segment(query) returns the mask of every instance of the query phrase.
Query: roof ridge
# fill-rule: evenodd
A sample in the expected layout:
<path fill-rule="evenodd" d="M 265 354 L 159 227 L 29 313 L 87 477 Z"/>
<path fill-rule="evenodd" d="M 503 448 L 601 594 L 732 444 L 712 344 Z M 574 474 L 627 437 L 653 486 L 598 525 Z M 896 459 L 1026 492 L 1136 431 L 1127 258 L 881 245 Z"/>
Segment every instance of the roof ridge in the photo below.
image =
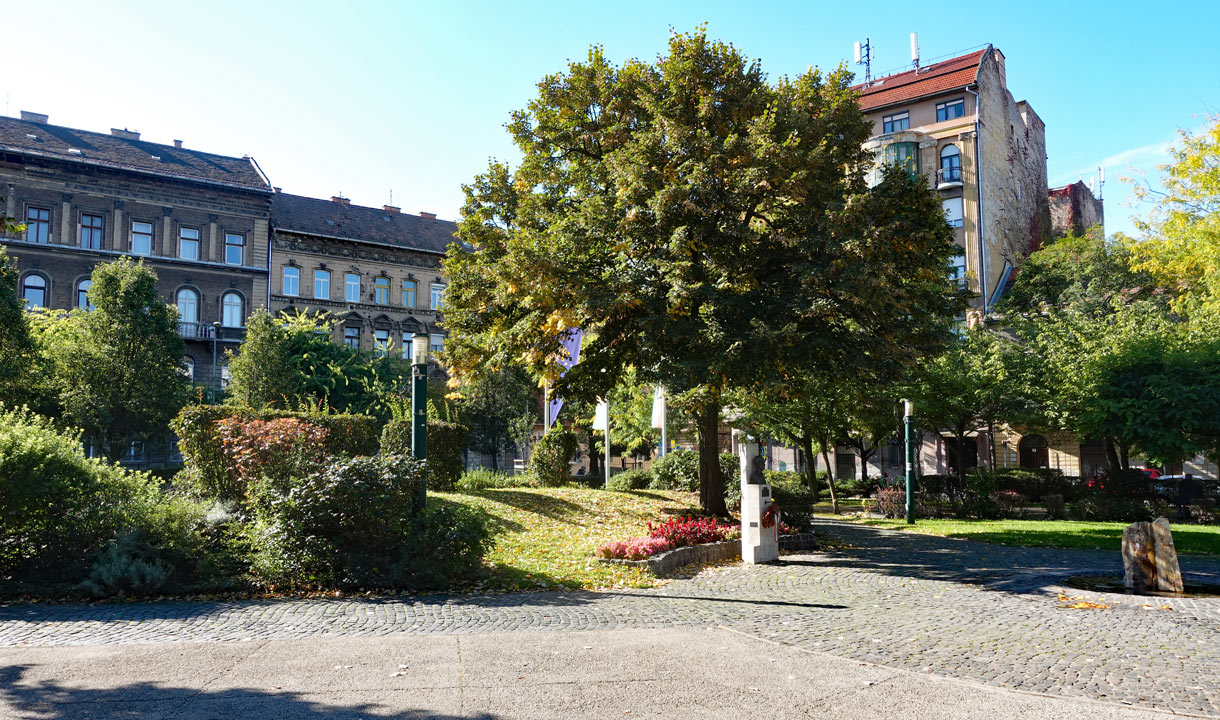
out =
<path fill-rule="evenodd" d="M 952 72 L 964 69 L 982 58 L 989 49 L 982 49 L 967 54 L 947 59 L 919 69 L 912 69 L 886 76 L 875 78 L 871 84 L 866 85 L 862 83 L 854 86 L 862 95 L 897 88 Z M 963 67 L 948 68 L 947 65 L 967 61 Z"/>

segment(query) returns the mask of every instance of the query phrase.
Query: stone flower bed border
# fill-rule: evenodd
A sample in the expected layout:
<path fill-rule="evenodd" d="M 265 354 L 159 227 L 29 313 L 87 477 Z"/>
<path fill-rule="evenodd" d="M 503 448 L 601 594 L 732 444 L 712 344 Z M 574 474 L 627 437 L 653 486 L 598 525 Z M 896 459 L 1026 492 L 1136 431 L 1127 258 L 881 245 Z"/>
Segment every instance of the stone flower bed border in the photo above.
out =
<path fill-rule="evenodd" d="M 639 567 L 647 567 L 658 577 L 668 577 L 684 566 L 699 563 L 721 562 L 741 558 L 741 540 L 737 539 L 698 545 L 681 547 L 656 555 L 644 560 L 632 560 L 599 558 L 599 562 Z M 801 533 L 797 534 L 780 536 L 780 550 L 801 550 L 816 549 L 818 545 L 815 533 Z"/>

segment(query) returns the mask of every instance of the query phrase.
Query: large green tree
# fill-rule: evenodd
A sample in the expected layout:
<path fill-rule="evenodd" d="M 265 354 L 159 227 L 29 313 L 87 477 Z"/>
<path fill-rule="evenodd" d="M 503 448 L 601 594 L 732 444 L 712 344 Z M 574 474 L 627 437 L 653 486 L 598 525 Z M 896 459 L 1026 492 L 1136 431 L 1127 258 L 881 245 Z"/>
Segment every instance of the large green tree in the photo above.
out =
<path fill-rule="evenodd" d="M 181 369 L 185 347 L 178 333 L 176 309 L 164 303 L 157 293 L 155 271 L 126 257 L 117 261 L 94 266 L 88 296 L 90 310 L 76 310 L 54 324 L 61 326 L 42 335 L 46 351 L 53 359 L 53 380 L 66 422 L 79 427 L 108 458 L 118 461 L 131 441 L 164 435 L 168 422 L 185 403 L 187 384 Z"/>
<path fill-rule="evenodd" d="M 3 246 L 0 246 L 0 402 L 15 404 L 27 399 L 33 358 L 33 345 L 22 299 L 18 293 L 18 271 L 15 263 L 10 260 Z"/>
<path fill-rule="evenodd" d="M 945 282 L 953 245 L 939 202 L 923 179 L 893 168 L 871 189 L 864 178 L 874 159 L 862 146 L 871 134 L 845 69 L 769 81 L 760 66 L 731 45 L 710 40 L 701 31 L 672 35 L 667 54 L 650 64 L 636 59 L 616 66 L 595 46 L 586 59 L 540 81 L 536 98 L 513 116 L 508 128 L 523 157 L 516 170 L 495 162 L 467 187 L 459 238 L 447 261 L 446 325 L 452 331 L 447 358 L 456 383 L 519 362 L 565 396 L 606 396 L 629 365 L 638 369 L 644 382 L 661 382 L 695 416 L 700 448 L 701 503 L 708 512 L 725 513 L 717 443 L 721 401 L 733 386 L 771 386 L 801 367 L 828 374 L 894 374 L 944 342 L 948 320 L 963 308 L 962 297 Z M 586 332 L 580 364 L 559 379 L 565 333 L 575 326 Z"/>
<path fill-rule="evenodd" d="M 513 436 L 523 441 L 527 424 L 530 434 L 538 414 L 538 397 L 537 388 L 523 369 L 511 366 L 481 376 L 464 387 L 459 405 L 463 424 L 471 429 L 470 442 L 473 448 L 491 456 L 493 469 L 498 469 L 498 457 L 501 452 L 514 449 L 517 442 Z"/>

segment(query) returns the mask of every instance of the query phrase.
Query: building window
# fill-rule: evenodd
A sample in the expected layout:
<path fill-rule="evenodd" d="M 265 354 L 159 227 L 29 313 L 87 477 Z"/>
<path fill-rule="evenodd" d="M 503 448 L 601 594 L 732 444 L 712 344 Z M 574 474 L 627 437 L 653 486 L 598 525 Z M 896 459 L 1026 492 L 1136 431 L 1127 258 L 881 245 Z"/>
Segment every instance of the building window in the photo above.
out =
<path fill-rule="evenodd" d="M 404 307 L 413 308 L 416 306 L 417 283 L 413 280 L 404 280 L 402 286 L 402 303 Z"/>
<path fill-rule="evenodd" d="M 414 333 L 404 331 L 401 335 L 401 339 L 402 351 L 401 349 L 402 359 L 409 361 L 411 359 L 412 339 Z"/>
<path fill-rule="evenodd" d="M 179 257 L 183 259 L 194 260 L 199 260 L 199 247 L 200 231 L 195 228 L 188 228 L 184 227 L 179 229 Z"/>
<path fill-rule="evenodd" d="M 230 233 L 225 233 L 225 263 L 231 265 L 243 265 L 244 243 L 244 236 L 240 234 Z"/>
<path fill-rule="evenodd" d="M 359 349 L 360 345 L 360 331 L 359 327 L 344 326 L 344 345 L 353 349 Z"/>
<path fill-rule="evenodd" d="M 84 279 L 77 284 L 76 299 L 76 307 L 87 310 L 91 310 L 94 306 L 89 303 L 87 292 L 91 286 L 91 279 Z"/>
<path fill-rule="evenodd" d="M 188 288 L 183 288 L 178 291 L 176 300 L 179 314 L 179 321 L 183 323 L 197 323 L 199 319 L 198 311 L 199 305 L 199 295 L 195 290 Z"/>
<path fill-rule="evenodd" d="M 960 152 L 955 144 L 949 144 L 942 149 L 940 155 L 940 172 L 941 176 L 940 181 L 946 183 L 962 181 Z"/>
<path fill-rule="evenodd" d="M 440 353 L 443 349 L 444 341 L 444 334 L 429 334 L 429 350 L 430 354 Z"/>
<path fill-rule="evenodd" d="M 918 143 L 912 142 L 889 143 L 882 153 L 885 164 L 896 165 L 903 167 L 913 174 L 919 173 Z"/>
<path fill-rule="evenodd" d="M 299 268 L 288 266 L 284 266 L 282 270 L 282 294 L 286 296 L 292 296 L 294 297 L 299 295 Z"/>
<path fill-rule="evenodd" d="M 102 249 L 103 228 L 104 221 L 101 215 L 87 214 L 82 213 L 80 220 L 79 239 L 80 247 L 87 249 Z"/>
<path fill-rule="evenodd" d="M 964 108 L 964 99 L 959 99 L 936 104 L 936 118 L 938 122 L 962 117 L 965 113 Z"/>
<path fill-rule="evenodd" d="M 374 329 L 374 340 L 375 338 L 374 348 L 375 352 L 378 357 L 387 357 L 389 352 L 389 330 Z"/>
<path fill-rule="evenodd" d="M 345 298 L 347 302 L 360 302 L 360 275 L 353 273 L 347 273 L 345 276 Z"/>
<path fill-rule="evenodd" d="M 314 270 L 314 298 L 330 300 L 330 272 L 325 270 Z"/>
<path fill-rule="evenodd" d="M 225 327 L 238 328 L 243 326 L 243 307 L 244 303 L 242 298 L 237 292 L 228 292 L 223 295 L 222 302 L 222 325 Z"/>
<path fill-rule="evenodd" d="M 145 447 L 143 441 L 131 441 L 124 453 L 121 462 L 143 462 L 145 454 Z"/>
<path fill-rule="evenodd" d="M 966 258 L 964 253 L 955 256 L 951 259 L 951 263 L 949 272 L 950 280 L 957 285 L 964 288 L 966 285 Z"/>
<path fill-rule="evenodd" d="M 185 378 L 190 382 L 194 382 L 194 370 L 195 366 L 193 358 L 190 356 L 185 356 L 183 360 L 182 371 Z"/>
<path fill-rule="evenodd" d="M 150 255 L 152 251 L 153 241 L 153 227 L 152 223 L 137 221 L 131 222 L 131 253 L 141 255 Z"/>
<path fill-rule="evenodd" d="M 905 111 L 898 113 L 883 117 L 883 133 L 890 133 L 909 129 L 909 113 Z"/>
<path fill-rule="evenodd" d="M 387 277 L 377 277 L 374 281 L 374 300 L 377 305 L 389 305 L 390 289 L 390 279 Z"/>
<path fill-rule="evenodd" d="M 444 285 L 437 283 L 433 283 L 431 286 L 431 297 L 430 308 L 433 310 L 439 310 L 442 308 Z"/>
<path fill-rule="evenodd" d="M 25 236 L 26 241 L 42 244 L 47 244 L 50 240 L 50 220 L 51 214 L 50 209 L 34 207 L 27 207 L 25 223 L 26 227 Z"/>
<path fill-rule="evenodd" d="M 960 196 L 955 198 L 949 198 L 942 201 L 942 206 L 946 219 L 951 228 L 959 228 L 963 226 L 963 200 Z"/>
<path fill-rule="evenodd" d="M 37 274 L 29 274 L 23 279 L 21 293 L 27 308 L 40 307 L 47 307 L 47 281 L 45 277 Z"/>
<path fill-rule="evenodd" d="M 231 374 L 228 364 L 220 365 L 220 387 L 223 391 L 228 388 L 231 380 Z"/>

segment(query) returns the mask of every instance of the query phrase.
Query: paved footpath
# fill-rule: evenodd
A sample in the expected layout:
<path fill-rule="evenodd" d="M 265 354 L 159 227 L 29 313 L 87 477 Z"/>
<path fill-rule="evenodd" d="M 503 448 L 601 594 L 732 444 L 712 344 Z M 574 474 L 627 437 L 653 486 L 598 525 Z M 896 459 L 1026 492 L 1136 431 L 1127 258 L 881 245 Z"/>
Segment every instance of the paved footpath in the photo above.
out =
<path fill-rule="evenodd" d="M 0 663 L 11 676 L 0 678 L 0 702 L 5 702 L 5 688 L 57 688 L 89 658 L 131 658 L 184 657 L 205 642 L 207 658 L 265 648 L 285 655 L 336 652 L 334 643 L 366 647 L 413 638 L 415 652 L 463 642 L 486 653 L 498 648 L 534 653 L 555 643 L 555 654 L 618 643 L 623 657 L 656 657 L 642 649 L 663 637 L 705 659 L 697 648 L 735 648 L 774 667 L 802 667 L 816 657 L 854 678 L 867 667 L 941 690 L 935 712 L 947 714 L 952 693 L 942 683 L 965 681 L 982 708 L 993 701 L 1014 712 L 1024 701 L 996 700 L 994 693 L 1032 693 L 1068 703 L 1095 703 L 1085 716 L 1106 716 L 1120 706 L 1220 718 L 1220 599 L 1163 599 L 1065 590 L 1067 594 L 1106 604 L 1107 609 L 1070 609 L 1059 598 L 1058 579 L 1075 574 L 1121 575 L 1118 553 L 1013 548 L 886 531 L 825 520 L 816 529 L 841 543 L 831 552 L 784 556 L 780 565 L 718 568 L 655 590 L 540 593 L 474 597 L 374 600 L 138 603 L 115 605 L 15 605 L 0 608 Z M 1183 557 L 1183 570 L 1196 580 L 1220 584 L 1220 561 Z M 8 706 L 35 706 L 38 692 L 9 692 Z M 716 664 L 706 659 L 679 663 L 687 671 Z M 749 673 L 725 671 L 726 682 L 744 681 Z M 900 697 L 877 695 L 875 710 Z M 62 717 L 54 714 L 4 715 L 0 717 Z M 761 647 L 780 649 L 764 658 Z M 582 666 L 573 658 L 567 671 Z"/>

